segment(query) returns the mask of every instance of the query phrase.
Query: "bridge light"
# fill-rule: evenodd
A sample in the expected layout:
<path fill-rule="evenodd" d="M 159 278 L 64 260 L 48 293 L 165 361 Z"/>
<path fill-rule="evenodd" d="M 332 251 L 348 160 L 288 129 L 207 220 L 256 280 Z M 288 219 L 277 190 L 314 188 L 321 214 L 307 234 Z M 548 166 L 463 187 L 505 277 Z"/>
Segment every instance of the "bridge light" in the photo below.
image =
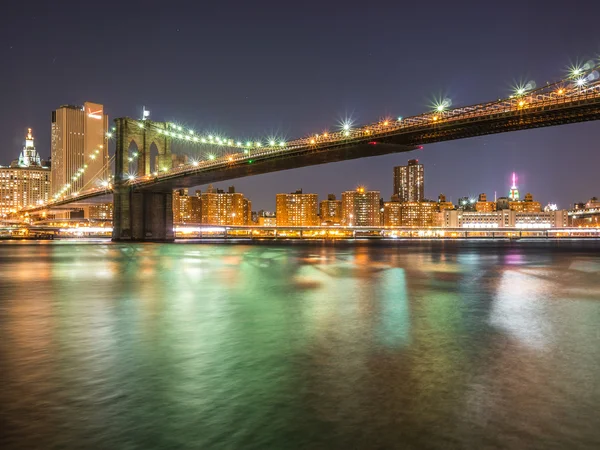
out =
<path fill-rule="evenodd" d="M 189 141 L 190 139 L 191 141 L 191 136 L 187 135 L 186 137 L 185 135 L 185 139 Z"/>
<path fill-rule="evenodd" d="M 580 87 L 585 85 L 587 81 L 585 78 L 578 78 L 576 82 L 577 86 L 579 86 Z"/>
<path fill-rule="evenodd" d="M 557 92 L 557 94 L 562 95 L 564 93 L 564 89 L 562 88 L 560 88 Z"/>
<path fill-rule="evenodd" d="M 350 124 L 346 123 L 344 123 L 343 126 L 343 130 L 348 131 L 350 128 Z"/>
<path fill-rule="evenodd" d="M 101 185 L 104 187 L 108 187 L 109 186 L 109 182 L 105 180 L 106 181 L 102 181 Z"/>
<path fill-rule="evenodd" d="M 215 159 L 215 155 L 211 154 L 209 154 L 208 158 L 210 159 L 208 160 L 213 160 Z"/>
<path fill-rule="evenodd" d="M 130 156 L 128 159 L 129 162 L 132 162 L 133 160 L 132 156 L 131 158 Z"/>
<path fill-rule="evenodd" d="M 163 167 L 162 169 L 165 173 L 166 171 L 167 173 L 168 169 L 167 167 Z"/>
<path fill-rule="evenodd" d="M 400 122 L 401 122 L 403 118 L 404 117 L 400 116 L 396 119 Z"/>
<path fill-rule="evenodd" d="M 213 135 L 209 135 L 208 137 L 210 141 L 211 140 L 213 139 Z"/>
<path fill-rule="evenodd" d="M 193 135 L 194 133 L 194 131 L 190 129 L 189 132 L 190 135 Z"/>
<path fill-rule="evenodd" d="M 198 142 L 199 138 L 198 140 L 198 137 L 194 136 L 193 139 L 194 142 Z"/>
<path fill-rule="evenodd" d="M 251 147 L 252 146 L 252 142 L 248 141 L 247 140 L 246 145 L 247 147 Z"/>
<path fill-rule="evenodd" d="M 182 140 L 183 136 L 182 134 L 178 134 L 177 136 L 180 140 L 181 138 Z"/>
<path fill-rule="evenodd" d="M 326 132 L 322 135 L 326 138 L 328 137 L 328 133 Z"/>
<path fill-rule="evenodd" d="M 206 143 L 206 139 L 205 138 L 201 138 L 201 142 L 204 143 Z"/>
<path fill-rule="evenodd" d="M 199 162 L 197 161 L 193 161 L 192 164 L 194 166 L 198 166 L 199 164 Z"/>
<path fill-rule="evenodd" d="M 271 147 L 275 146 L 275 142 L 274 140 L 270 140 L 269 143 L 269 144 Z"/>
<path fill-rule="evenodd" d="M 389 122 L 387 121 L 388 120 L 384 121 L 383 125 L 386 126 L 388 126 Z"/>
<path fill-rule="evenodd" d="M 311 139 L 310 142 L 310 144 L 315 144 L 315 139 Z"/>
<path fill-rule="evenodd" d="M 144 128 L 144 126 L 141 122 L 139 123 L 138 124 L 139 128 Z"/>
<path fill-rule="evenodd" d="M 242 144 L 239 140 L 237 143 L 236 141 L 236 146 L 239 147 L 243 146 L 242 145 Z"/>
<path fill-rule="evenodd" d="M 257 147 L 261 147 L 261 143 L 260 142 L 256 142 L 255 145 Z"/>
<path fill-rule="evenodd" d="M 244 149 L 244 154 L 249 154 L 249 150 L 248 149 Z"/>
<path fill-rule="evenodd" d="M 180 131 L 182 130 L 182 127 L 181 126 L 177 126 L 177 130 Z"/>
<path fill-rule="evenodd" d="M 95 160 L 96 156 L 97 155 L 93 154 L 91 156 L 90 154 L 90 158 L 93 160 Z"/>
<path fill-rule="evenodd" d="M 129 174 L 128 177 L 129 180 L 132 181 L 136 179 L 134 178 L 136 178 L 134 174 Z"/>
<path fill-rule="evenodd" d="M 284 141 L 280 141 L 279 145 L 280 147 L 284 147 L 285 146 L 285 142 Z"/>
<path fill-rule="evenodd" d="M 233 157 L 231 156 L 229 156 L 228 159 L 229 162 L 232 162 L 233 161 Z"/>
<path fill-rule="evenodd" d="M 112 134 L 111 132 L 107 132 L 106 135 L 107 138 L 112 138 Z"/>
<path fill-rule="evenodd" d="M 153 172 L 153 176 L 156 176 L 154 177 L 158 176 L 158 172 Z"/>
<path fill-rule="evenodd" d="M 438 120 L 438 116 L 433 116 L 432 120 L 433 118 L 433 121 L 437 121 Z"/>
<path fill-rule="evenodd" d="M 344 131 L 344 136 L 349 136 L 350 132 L 349 134 L 349 131 Z"/>
<path fill-rule="evenodd" d="M 519 108 L 521 108 L 525 105 L 525 101 L 521 100 L 518 104 Z"/>

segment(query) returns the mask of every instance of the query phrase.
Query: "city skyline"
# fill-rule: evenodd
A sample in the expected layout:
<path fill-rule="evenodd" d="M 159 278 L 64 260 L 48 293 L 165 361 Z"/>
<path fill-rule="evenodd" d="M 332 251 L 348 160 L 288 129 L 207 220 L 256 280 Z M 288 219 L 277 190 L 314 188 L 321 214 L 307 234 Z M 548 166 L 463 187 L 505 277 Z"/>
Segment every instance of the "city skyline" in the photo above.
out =
<path fill-rule="evenodd" d="M 30 126 L 36 130 L 39 151 L 43 159 L 50 153 L 49 112 L 65 103 L 81 104 L 88 99 L 105 105 L 109 117 L 140 116 L 144 104 L 152 113 L 152 119 L 177 119 L 199 129 L 215 129 L 231 135 L 280 134 L 290 139 L 335 125 L 347 116 L 362 124 L 387 115 L 408 115 L 426 111 L 436 96 L 446 95 L 458 106 L 508 94 L 513 84 L 532 79 L 541 85 L 551 73 L 560 78 L 569 64 L 595 57 L 598 48 L 593 31 L 593 19 L 570 10 L 545 13 L 544 29 L 560 24 L 553 35 L 535 33 L 526 17 L 515 16 L 509 1 L 491 12 L 477 2 L 459 13 L 440 2 L 414 8 L 415 19 L 398 31 L 391 22 L 398 5 L 380 6 L 366 12 L 347 4 L 328 5 L 315 16 L 309 4 L 298 8 L 284 29 L 272 17 L 244 5 L 230 14 L 232 37 L 209 45 L 207 38 L 218 33 L 218 21 L 208 20 L 202 30 L 192 26 L 195 7 L 165 10 L 160 19 L 133 14 L 128 28 L 123 19 L 109 15 L 86 16 L 81 9 L 66 2 L 55 9 L 34 1 L 33 13 L 10 4 L 0 32 L 6 45 L 0 51 L 8 70 L 0 76 L 0 85 L 12 87 L 6 95 L 0 123 L 0 158 L 10 162 L 13 148 L 19 148 L 23 128 Z M 562 209 L 599 193 L 593 170 L 600 161 L 600 155 L 594 151 L 599 124 L 588 123 L 427 145 L 420 151 L 257 176 L 236 181 L 239 189 L 255 200 L 257 209 L 275 209 L 271 192 L 292 192 L 309 179 L 320 197 L 350 189 L 348 179 L 371 190 L 379 190 L 386 199 L 391 193 L 387 170 L 416 157 L 428 167 L 427 199 L 444 192 L 454 203 L 464 195 L 476 197 L 480 192 L 506 191 L 506 180 L 514 170 L 520 173 L 520 190 L 536 192 L 542 203 L 557 202 Z M 137 26 L 155 29 L 157 45 L 125 57 L 114 52 L 120 38 L 132 38 Z M 361 33 L 340 36 L 324 28 L 319 43 L 303 32 L 306 22 L 323 27 L 328 19 L 351 29 L 363 24 Z M 84 32 L 90 28 L 117 30 L 89 48 L 73 38 L 73 30 Z M 492 18 L 514 30 L 500 40 L 486 33 L 485 18 Z M 425 27 L 434 35 L 426 42 L 414 42 L 399 49 L 381 43 L 406 41 Z M 253 30 L 269 29 L 283 38 L 278 42 L 262 31 L 254 44 L 244 42 L 243 35 L 250 22 Z M 352 48 L 361 48 L 368 60 L 367 69 L 356 70 Z M 197 53 L 216 63 L 198 77 L 188 75 L 200 67 L 202 58 L 188 58 Z M 122 67 L 144 76 L 108 76 L 108 67 Z M 478 39 L 461 32 L 447 38 L 447 30 L 469 26 Z M 307 64 L 292 64 L 289 48 L 307 57 Z M 555 183 L 563 173 L 577 173 L 577 183 Z M 43 42 L 51 27 L 60 30 L 52 43 Z M 155 65 L 157 54 L 168 59 L 167 69 Z M 24 74 L 17 68 L 33 64 L 37 69 Z M 250 65 L 255 70 L 239 72 L 238 64 Z M 209 17 L 220 17 L 217 10 L 202 11 Z M 180 27 L 158 27 L 163 22 L 178 23 Z M 26 35 L 19 33 L 25 23 L 32 24 Z M 335 58 L 330 58 L 328 48 L 339 49 Z M 428 14 L 433 7 L 444 13 L 439 16 Z M 577 26 L 576 38 L 568 31 Z M 272 71 L 272 63 L 284 71 Z M 374 21 L 364 21 L 364 13 Z"/>

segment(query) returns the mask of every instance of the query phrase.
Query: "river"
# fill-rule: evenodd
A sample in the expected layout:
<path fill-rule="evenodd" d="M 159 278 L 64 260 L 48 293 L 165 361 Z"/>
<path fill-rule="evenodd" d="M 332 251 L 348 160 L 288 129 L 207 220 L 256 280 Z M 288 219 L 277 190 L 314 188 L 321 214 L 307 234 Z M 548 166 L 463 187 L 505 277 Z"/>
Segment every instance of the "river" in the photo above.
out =
<path fill-rule="evenodd" d="M 549 242 L 449 241 L 341 243 L 237 244 L 123 244 L 55 241 L 50 243 L 0 242 L 0 448 L 212 449 L 485 448 L 600 448 L 600 241 Z"/>

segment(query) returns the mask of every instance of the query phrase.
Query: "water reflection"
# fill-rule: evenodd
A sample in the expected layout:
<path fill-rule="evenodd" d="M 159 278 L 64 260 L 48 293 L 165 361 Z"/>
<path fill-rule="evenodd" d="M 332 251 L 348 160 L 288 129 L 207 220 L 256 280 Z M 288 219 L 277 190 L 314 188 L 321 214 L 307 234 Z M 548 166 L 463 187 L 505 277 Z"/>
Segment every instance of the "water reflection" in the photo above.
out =
<path fill-rule="evenodd" d="M 584 244 L 403 242 L 393 245 L 325 246 L 217 245 L 7 244 L 0 244 L 0 413 L 7 425 L 0 441 L 2 448 L 60 447 L 207 448 L 323 448 L 522 447 L 593 448 L 600 445 L 598 406 L 600 399 L 600 335 L 599 244 L 590 241 Z"/>

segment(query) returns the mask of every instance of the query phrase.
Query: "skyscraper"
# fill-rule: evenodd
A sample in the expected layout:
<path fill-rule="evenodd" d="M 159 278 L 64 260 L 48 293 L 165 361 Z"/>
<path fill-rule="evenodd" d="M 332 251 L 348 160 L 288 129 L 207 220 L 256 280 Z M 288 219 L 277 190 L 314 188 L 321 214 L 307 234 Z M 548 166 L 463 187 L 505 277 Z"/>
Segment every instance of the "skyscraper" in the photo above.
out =
<path fill-rule="evenodd" d="M 304 194 L 301 189 L 293 193 L 287 194 L 281 193 L 276 195 L 276 216 L 277 226 L 313 226 L 318 225 L 318 218 L 317 214 L 318 208 L 318 201 L 317 194 Z"/>
<path fill-rule="evenodd" d="M 342 193 L 342 224 L 348 226 L 380 226 L 380 191 L 367 191 L 364 187 L 360 187 L 353 191 L 347 191 Z"/>
<path fill-rule="evenodd" d="M 85 102 L 83 106 L 64 105 L 52 112 L 51 156 L 52 160 L 51 174 L 52 180 L 52 196 L 55 197 L 96 187 L 91 180 L 102 180 L 108 178 L 108 142 L 107 138 L 108 124 L 108 116 L 104 114 L 103 105 L 89 102 Z"/>
<path fill-rule="evenodd" d="M 423 165 L 418 163 L 418 160 L 414 159 L 415 160 L 409 160 L 407 166 L 398 166 L 394 167 L 394 190 L 393 195 L 397 195 L 400 202 L 417 201 L 423 200 L 424 196 L 424 169 Z"/>
<path fill-rule="evenodd" d="M 50 184 L 50 168 L 44 167 L 35 148 L 33 135 L 30 128 L 25 138 L 25 144 L 19 159 L 13 162 L 10 167 L 0 167 L 0 216 L 5 217 L 12 213 L 16 213 L 23 207 L 41 204 L 49 200 Z"/>
<path fill-rule="evenodd" d="M 513 171 L 512 178 L 512 184 L 511 188 L 509 192 L 509 199 L 513 201 L 518 201 L 519 199 L 519 192 L 516 183 L 516 175 Z"/>

